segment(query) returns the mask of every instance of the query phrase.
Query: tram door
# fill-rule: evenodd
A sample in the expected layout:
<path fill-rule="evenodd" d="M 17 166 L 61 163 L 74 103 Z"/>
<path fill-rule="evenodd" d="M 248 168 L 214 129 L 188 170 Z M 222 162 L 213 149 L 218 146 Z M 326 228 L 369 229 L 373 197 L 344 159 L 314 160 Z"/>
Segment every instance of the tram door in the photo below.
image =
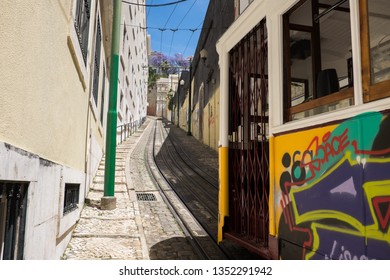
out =
<path fill-rule="evenodd" d="M 251 250 L 262 252 L 268 247 L 268 238 L 269 212 L 268 208 L 269 180 L 268 104 L 267 45 L 267 35 L 265 21 L 264 19 L 232 49 L 230 53 L 229 111 L 229 212 L 228 227 L 225 231 L 225 238 L 232 239 Z"/>

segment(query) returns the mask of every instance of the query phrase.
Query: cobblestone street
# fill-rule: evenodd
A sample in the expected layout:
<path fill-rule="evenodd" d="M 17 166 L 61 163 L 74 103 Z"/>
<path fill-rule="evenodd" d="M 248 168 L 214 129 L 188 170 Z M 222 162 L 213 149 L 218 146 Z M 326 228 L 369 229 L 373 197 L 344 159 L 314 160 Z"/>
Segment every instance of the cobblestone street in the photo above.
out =
<path fill-rule="evenodd" d="M 87 196 L 86 203 L 71 240 L 64 254 L 62 259 L 81 259 L 85 260 L 98 259 L 124 259 L 135 260 L 158 259 L 162 260 L 177 259 L 183 260 L 188 259 L 197 259 L 197 255 L 193 251 L 183 232 L 159 193 L 151 179 L 145 160 L 145 149 L 152 131 L 152 120 L 148 118 L 139 131 L 117 147 L 115 196 L 117 200 L 117 208 L 113 210 L 100 210 L 98 206 L 103 195 L 104 161 L 102 162 L 91 189 Z M 137 199 L 137 194 L 154 195 L 155 201 Z"/>

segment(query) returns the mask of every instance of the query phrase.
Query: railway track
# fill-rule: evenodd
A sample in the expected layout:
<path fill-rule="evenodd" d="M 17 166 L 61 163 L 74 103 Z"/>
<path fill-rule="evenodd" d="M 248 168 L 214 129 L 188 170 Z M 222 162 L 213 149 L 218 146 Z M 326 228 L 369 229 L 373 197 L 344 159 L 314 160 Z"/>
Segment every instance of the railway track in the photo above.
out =
<path fill-rule="evenodd" d="M 219 246 L 217 244 L 218 208 L 218 183 L 217 174 L 205 171 L 197 160 L 196 155 L 190 154 L 182 148 L 178 140 L 169 129 L 166 123 L 164 124 L 160 121 L 155 121 L 154 128 L 147 151 L 146 151 L 151 173 L 154 177 L 162 195 L 172 210 L 175 214 L 184 231 L 194 247 L 194 251 L 198 252 L 201 259 L 253 259 L 257 257 L 237 245 L 226 242 Z M 181 216 L 181 211 L 174 208 L 178 205 L 178 199 L 184 204 L 187 209 L 187 215 L 196 220 L 198 229 L 191 229 L 191 225 L 186 222 L 186 218 Z"/>
<path fill-rule="evenodd" d="M 161 171 L 170 183 L 177 194 L 189 209 L 193 213 L 197 213 L 196 217 L 200 223 L 211 237 L 216 240 L 217 233 L 218 207 L 217 201 L 218 197 L 218 189 L 207 180 L 197 174 L 178 154 L 175 149 L 172 141 L 168 135 L 167 131 L 160 125 L 160 135 L 164 140 L 164 144 L 157 155 L 155 156 L 156 162 Z"/>
<path fill-rule="evenodd" d="M 161 143 L 161 128 L 155 120 L 154 127 L 154 132 L 151 133 L 147 143 L 144 156 L 147 163 L 147 169 L 156 187 L 159 191 L 160 195 L 168 207 L 175 218 L 193 249 L 200 259 L 229 259 L 225 252 L 221 250 L 215 242 L 215 240 L 205 228 L 200 224 L 187 207 L 183 205 L 182 197 L 175 192 L 171 184 L 172 177 L 167 178 L 166 172 L 166 168 L 160 168 L 156 163 L 156 154 L 162 150 L 156 151 L 156 141 Z"/>

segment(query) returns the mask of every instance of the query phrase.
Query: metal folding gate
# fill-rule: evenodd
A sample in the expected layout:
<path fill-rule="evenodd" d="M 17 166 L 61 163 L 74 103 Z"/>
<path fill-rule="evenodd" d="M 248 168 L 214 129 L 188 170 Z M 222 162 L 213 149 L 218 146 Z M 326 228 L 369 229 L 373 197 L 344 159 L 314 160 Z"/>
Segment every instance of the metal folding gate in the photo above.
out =
<path fill-rule="evenodd" d="M 225 237 L 234 240 L 244 246 L 263 255 L 268 253 L 268 231 L 269 219 L 268 212 L 269 172 L 268 114 L 267 40 L 267 33 L 264 19 L 234 47 L 230 52 L 229 103 L 229 195 L 230 199 L 228 227 L 225 231 Z"/>

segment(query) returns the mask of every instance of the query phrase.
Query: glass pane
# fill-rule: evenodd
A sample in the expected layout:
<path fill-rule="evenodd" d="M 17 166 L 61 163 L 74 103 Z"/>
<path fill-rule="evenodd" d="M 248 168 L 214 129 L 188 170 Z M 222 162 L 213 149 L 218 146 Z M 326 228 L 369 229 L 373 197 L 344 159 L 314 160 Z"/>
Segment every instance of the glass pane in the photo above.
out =
<path fill-rule="evenodd" d="M 369 12 L 369 29 L 370 33 L 371 67 L 371 82 L 376 83 L 388 80 L 390 79 L 390 32 L 389 28 L 390 22 L 390 6 L 388 0 L 368 0 Z"/>
<path fill-rule="evenodd" d="M 290 14 L 289 19 L 289 23 L 291 24 L 295 24 L 305 26 L 312 26 L 312 16 L 311 18 L 312 10 L 312 1 L 305 1 L 301 6 L 292 13 Z"/>
<path fill-rule="evenodd" d="M 292 115 L 292 120 L 297 120 L 312 116 L 319 114 L 337 110 L 345 108 L 350 106 L 353 105 L 353 98 L 347 98 L 336 102 L 322 105 L 313 109 L 312 109 L 302 112 L 297 113 Z"/>
<path fill-rule="evenodd" d="M 330 9 L 325 5 L 320 7 L 320 15 L 322 15 L 319 21 L 320 31 L 321 57 L 321 71 L 317 77 L 318 84 L 317 87 L 317 97 L 336 92 L 343 88 L 351 87 L 353 86 L 352 77 L 352 53 L 350 18 L 349 1 L 347 1 L 342 5 L 327 13 L 326 12 Z M 336 5 L 338 1 L 328 1 L 327 5 L 331 6 Z M 325 75 L 325 80 L 323 80 L 321 75 Z"/>
<path fill-rule="evenodd" d="M 313 80 L 312 63 L 311 38 L 311 34 L 307 32 L 301 31 L 292 30 L 290 33 L 290 39 L 291 73 L 291 106 L 297 105 L 303 102 L 308 99 L 312 98 L 313 94 Z"/>

